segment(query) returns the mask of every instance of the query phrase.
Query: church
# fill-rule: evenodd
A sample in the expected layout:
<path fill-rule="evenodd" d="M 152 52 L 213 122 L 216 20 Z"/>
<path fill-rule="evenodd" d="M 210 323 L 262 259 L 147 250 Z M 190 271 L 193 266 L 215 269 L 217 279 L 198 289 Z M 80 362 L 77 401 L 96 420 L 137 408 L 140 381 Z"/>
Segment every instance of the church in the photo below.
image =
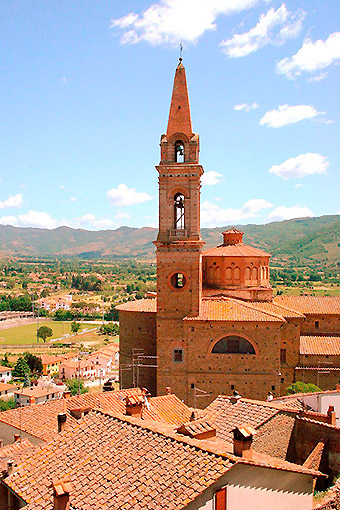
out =
<path fill-rule="evenodd" d="M 181 60 L 176 69 L 167 130 L 160 138 L 161 160 L 157 167 L 159 187 L 159 230 L 155 242 L 157 261 L 157 293 L 151 293 L 143 299 L 129 302 L 118 306 L 120 325 L 120 382 L 122 389 L 137 386 L 145 387 L 154 395 L 172 391 L 189 406 L 205 407 L 219 394 L 231 394 L 235 390 L 245 397 L 264 400 L 269 393 L 278 396 L 284 394 L 287 387 L 298 379 L 317 384 L 323 389 L 333 389 L 340 379 L 340 297 L 280 296 L 274 298 L 270 282 L 270 254 L 243 243 L 243 233 L 234 227 L 221 233 L 221 245 L 205 251 L 200 230 L 200 194 L 203 169 L 199 162 L 200 136 L 193 132 L 185 70 Z"/>

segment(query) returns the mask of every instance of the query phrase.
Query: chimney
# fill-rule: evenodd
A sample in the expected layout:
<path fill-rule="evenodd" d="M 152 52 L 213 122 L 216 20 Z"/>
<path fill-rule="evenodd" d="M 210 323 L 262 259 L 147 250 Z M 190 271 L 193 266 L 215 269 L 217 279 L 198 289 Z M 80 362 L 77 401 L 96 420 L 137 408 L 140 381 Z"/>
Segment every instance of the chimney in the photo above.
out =
<path fill-rule="evenodd" d="M 0 439 L 0 448 L 4 447 L 3 446 L 3 441 L 4 440 Z"/>
<path fill-rule="evenodd" d="M 235 404 L 242 398 L 240 394 L 239 394 L 237 390 L 236 389 L 233 393 L 233 394 L 230 398 L 230 402 L 233 404 Z"/>
<path fill-rule="evenodd" d="M 70 510 L 70 504 L 69 500 L 72 487 L 69 478 L 65 478 L 63 479 L 58 479 L 53 482 L 53 501 L 54 503 L 53 510 Z"/>
<path fill-rule="evenodd" d="M 142 395 L 130 395 L 125 398 L 126 408 L 126 415 L 128 416 L 141 418 L 142 411 L 144 402 L 144 396 Z"/>
<path fill-rule="evenodd" d="M 21 437 L 21 435 L 17 433 L 18 434 L 14 434 L 13 437 L 13 443 L 15 443 L 19 441 L 20 441 Z"/>
<path fill-rule="evenodd" d="M 330 405 L 328 408 L 327 414 L 328 418 L 328 423 L 331 425 L 336 425 L 336 416 L 334 408 L 335 407 Z"/>
<path fill-rule="evenodd" d="M 67 416 L 65 412 L 63 413 L 58 413 L 57 419 L 58 423 L 58 433 L 60 433 L 64 431 L 66 427 L 66 422 Z"/>
<path fill-rule="evenodd" d="M 14 469 L 14 460 L 8 460 L 7 463 L 7 472 L 8 476 L 11 475 Z"/>
<path fill-rule="evenodd" d="M 64 391 L 63 396 L 64 399 L 70 398 L 71 394 L 71 391 L 67 390 L 68 391 Z"/>
<path fill-rule="evenodd" d="M 172 391 L 170 386 L 167 386 L 166 388 L 166 392 L 167 396 L 168 394 L 172 394 Z"/>
<path fill-rule="evenodd" d="M 233 444 L 233 451 L 234 455 L 241 457 L 251 458 L 252 454 L 252 449 L 253 437 L 256 432 L 252 426 L 248 424 L 244 424 L 239 427 L 236 427 L 233 431 L 233 437 L 234 435 Z"/>
<path fill-rule="evenodd" d="M 35 397 L 33 396 L 29 396 L 29 404 L 30 406 L 35 403 Z"/>

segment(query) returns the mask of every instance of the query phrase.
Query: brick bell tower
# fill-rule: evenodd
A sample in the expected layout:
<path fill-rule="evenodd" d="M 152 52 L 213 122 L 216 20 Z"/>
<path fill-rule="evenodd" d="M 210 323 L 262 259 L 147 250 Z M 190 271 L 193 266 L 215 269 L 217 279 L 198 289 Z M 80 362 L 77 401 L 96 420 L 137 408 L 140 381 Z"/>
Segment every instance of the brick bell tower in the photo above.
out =
<path fill-rule="evenodd" d="M 155 242 L 157 259 L 157 319 L 180 319 L 186 316 L 197 316 L 199 313 L 202 289 L 202 262 L 201 251 L 203 244 L 200 231 L 200 179 L 203 173 L 203 169 L 199 162 L 199 136 L 192 132 L 192 127 L 185 70 L 181 59 L 176 69 L 168 123 L 167 132 L 161 136 L 161 162 L 156 168 L 159 174 L 159 233 Z"/>

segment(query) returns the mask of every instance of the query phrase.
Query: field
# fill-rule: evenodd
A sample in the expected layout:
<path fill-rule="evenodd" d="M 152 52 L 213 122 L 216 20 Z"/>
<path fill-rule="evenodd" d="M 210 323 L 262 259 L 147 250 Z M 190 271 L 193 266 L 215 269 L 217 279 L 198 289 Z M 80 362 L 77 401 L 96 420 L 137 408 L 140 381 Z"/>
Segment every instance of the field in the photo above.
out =
<path fill-rule="evenodd" d="M 274 290 L 274 295 L 279 291 L 286 295 L 293 295 L 298 296 L 302 294 L 320 296 L 340 296 L 340 285 L 328 285 L 321 283 L 319 284 L 315 284 L 311 287 L 312 286 L 295 285 L 297 286 L 286 286 L 282 284 L 277 284 Z"/>
<path fill-rule="evenodd" d="M 36 335 L 37 327 L 36 323 L 0 330 L 0 345 L 32 345 L 37 343 Z M 44 321 L 39 324 L 52 328 L 53 333 L 52 337 L 46 340 L 48 341 L 52 339 L 60 338 L 64 335 L 71 334 L 71 322 L 48 321 Z M 80 332 L 85 329 L 91 329 L 96 326 L 92 324 L 81 324 Z M 77 337 L 71 337 L 81 342 L 82 335 L 78 335 Z M 42 345 L 44 344 L 42 339 L 39 339 L 39 344 Z"/>

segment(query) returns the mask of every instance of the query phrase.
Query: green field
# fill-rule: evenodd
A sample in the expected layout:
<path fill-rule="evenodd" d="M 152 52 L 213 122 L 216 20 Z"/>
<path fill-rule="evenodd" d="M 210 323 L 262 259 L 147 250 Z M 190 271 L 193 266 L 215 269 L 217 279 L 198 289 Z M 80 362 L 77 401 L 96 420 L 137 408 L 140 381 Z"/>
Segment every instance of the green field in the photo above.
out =
<path fill-rule="evenodd" d="M 36 335 L 37 327 L 36 323 L 0 330 L 0 345 L 15 345 L 36 344 L 37 342 Z M 46 341 L 48 341 L 52 339 L 59 338 L 66 334 L 71 334 L 71 322 L 47 321 L 41 321 L 39 325 L 43 325 L 51 328 L 53 332 L 53 336 Z M 84 329 L 91 329 L 96 326 L 92 324 L 81 324 L 81 328 L 80 331 Z M 39 344 L 43 344 L 43 340 L 39 338 Z M 79 335 L 80 340 L 83 335 Z M 75 339 L 79 337 L 71 337 Z"/>

